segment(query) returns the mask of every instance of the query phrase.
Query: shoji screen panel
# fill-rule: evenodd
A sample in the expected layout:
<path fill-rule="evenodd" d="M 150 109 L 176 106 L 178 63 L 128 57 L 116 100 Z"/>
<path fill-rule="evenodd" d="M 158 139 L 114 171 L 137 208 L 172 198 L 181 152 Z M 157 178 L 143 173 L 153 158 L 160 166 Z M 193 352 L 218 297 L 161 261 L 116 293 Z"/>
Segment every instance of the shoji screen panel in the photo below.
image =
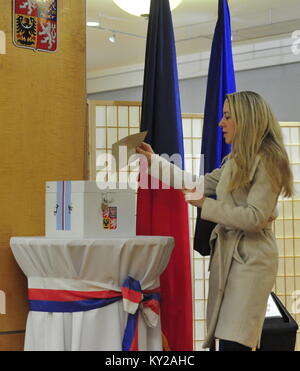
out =
<path fill-rule="evenodd" d="M 204 340 L 206 332 L 205 320 L 207 295 L 208 291 L 208 266 L 209 258 L 203 258 L 200 254 L 193 250 L 193 240 L 197 214 L 197 209 L 189 205 L 190 244 L 191 248 L 192 264 L 193 288 L 193 295 L 194 301 L 193 305 L 194 309 L 194 350 L 202 350 L 202 344 Z M 203 115 L 199 114 L 182 114 L 183 122 L 184 147 L 185 151 L 185 166 L 186 170 L 195 174 L 199 174 L 200 164 L 201 159 L 200 154 L 202 137 Z"/>
<path fill-rule="evenodd" d="M 278 204 L 279 216 L 274 224 L 274 231 L 277 241 L 279 249 L 279 265 L 278 274 L 274 290 L 280 299 L 295 319 L 300 327 L 300 123 L 281 123 L 285 146 L 287 150 L 294 176 L 295 194 L 293 198 L 289 199 L 280 198 Z M 300 337 L 298 331 L 296 349 L 300 351 Z"/>
<path fill-rule="evenodd" d="M 112 144 L 117 141 L 131 134 L 138 133 L 140 126 L 141 106 L 140 102 L 127 102 L 105 101 L 89 101 L 89 158 L 89 179 L 92 179 L 105 180 L 105 176 L 106 170 L 100 169 L 101 165 L 103 165 L 103 155 L 111 154 Z M 126 180 L 129 172 L 131 179 L 135 173 L 137 178 L 138 170 L 136 164 L 134 164 L 127 169 L 122 170 L 119 176 L 120 182 L 122 179 Z"/>

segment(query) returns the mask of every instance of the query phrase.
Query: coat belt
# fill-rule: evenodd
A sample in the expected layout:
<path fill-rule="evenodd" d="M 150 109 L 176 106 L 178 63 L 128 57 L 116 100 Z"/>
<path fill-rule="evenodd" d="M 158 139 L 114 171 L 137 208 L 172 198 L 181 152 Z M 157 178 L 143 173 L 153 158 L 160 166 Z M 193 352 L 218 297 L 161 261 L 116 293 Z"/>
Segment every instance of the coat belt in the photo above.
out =
<path fill-rule="evenodd" d="M 237 231 L 238 229 L 230 227 L 220 224 L 219 225 L 219 226 L 227 231 Z M 261 229 L 264 230 L 272 230 L 273 228 L 273 222 L 268 222 L 266 226 L 263 228 Z"/>

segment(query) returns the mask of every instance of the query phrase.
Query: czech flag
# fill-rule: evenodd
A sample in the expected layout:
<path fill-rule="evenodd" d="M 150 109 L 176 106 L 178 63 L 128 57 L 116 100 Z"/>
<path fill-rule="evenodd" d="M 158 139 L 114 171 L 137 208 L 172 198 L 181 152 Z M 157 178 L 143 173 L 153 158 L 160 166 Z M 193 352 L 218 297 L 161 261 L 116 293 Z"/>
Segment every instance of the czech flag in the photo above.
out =
<path fill-rule="evenodd" d="M 161 277 L 161 321 L 165 350 L 180 351 L 189 351 L 193 349 L 192 293 L 189 234 L 188 213 L 187 205 L 181 190 L 171 189 L 138 189 L 137 220 L 137 234 L 143 235 L 174 236 L 175 245 L 169 265 Z M 171 12 L 168 0 L 152 0 L 149 19 L 145 65 L 141 131 L 148 131 L 145 141 L 151 145 L 155 152 L 160 155 L 164 153 L 169 155 L 180 154 L 183 162 L 184 156 L 182 126 L 178 80 L 176 53 Z"/>

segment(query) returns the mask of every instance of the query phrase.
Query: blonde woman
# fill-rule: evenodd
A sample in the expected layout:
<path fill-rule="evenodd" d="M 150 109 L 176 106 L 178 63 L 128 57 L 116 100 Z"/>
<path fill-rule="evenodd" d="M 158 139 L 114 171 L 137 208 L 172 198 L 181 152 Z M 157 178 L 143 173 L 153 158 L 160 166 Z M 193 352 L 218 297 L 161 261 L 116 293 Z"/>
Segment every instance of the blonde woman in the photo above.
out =
<path fill-rule="evenodd" d="M 253 92 L 241 92 L 228 95 L 224 104 L 223 117 L 219 125 L 222 129 L 226 143 L 231 144 L 232 149 L 223 166 L 204 176 L 204 196 L 196 200 L 191 200 L 191 194 L 194 190 L 184 190 L 189 203 L 201 209 L 201 218 L 217 223 L 210 240 L 211 249 L 209 287 L 207 310 L 207 336 L 203 347 L 211 347 L 215 339 L 219 339 L 220 350 L 248 351 L 259 346 L 268 298 L 274 284 L 278 265 L 278 250 L 272 228 L 272 222 L 278 215 L 276 207 L 279 195 L 291 197 L 293 193 L 293 179 L 279 124 L 268 105 L 261 96 Z M 149 162 L 157 161 L 164 162 L 153 153 L 152 148 L 144 143 L 136 152 L 146 156 Z M 205 197 L 217 194 L 217 200 Z"/>

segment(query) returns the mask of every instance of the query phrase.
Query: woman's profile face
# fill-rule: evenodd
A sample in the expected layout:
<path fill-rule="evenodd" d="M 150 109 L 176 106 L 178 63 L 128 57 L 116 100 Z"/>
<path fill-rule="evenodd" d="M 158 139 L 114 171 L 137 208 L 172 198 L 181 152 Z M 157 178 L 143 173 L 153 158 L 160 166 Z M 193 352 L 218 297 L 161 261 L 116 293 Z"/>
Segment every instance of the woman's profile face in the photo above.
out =
<path fill-rule="evenodd" d="M 231 116 L 230 110 L 229 109 L 229 105 L 227 99 L 226 99 L 224 103 L 223 110 L 223 116 L 221 121 L 219 124 L 220 127 L 222 127 L 224 139 L 227 144 L 232 144 L 233 138 L 234 138 L 236 125 Z"/>

